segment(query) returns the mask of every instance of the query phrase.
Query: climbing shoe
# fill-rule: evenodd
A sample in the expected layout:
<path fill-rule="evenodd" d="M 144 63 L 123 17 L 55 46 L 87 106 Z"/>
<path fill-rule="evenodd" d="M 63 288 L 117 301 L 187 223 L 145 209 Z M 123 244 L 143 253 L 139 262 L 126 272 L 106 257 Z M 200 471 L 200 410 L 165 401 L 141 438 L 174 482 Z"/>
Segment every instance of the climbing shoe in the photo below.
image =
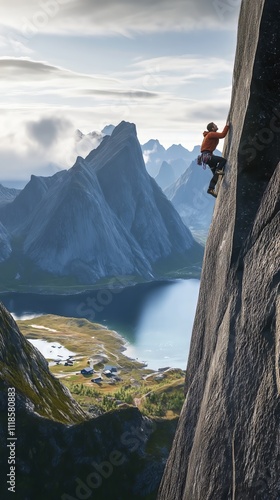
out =
<path fill-rule="evenodd" d="M 222 170 L 218 170 L 220 169 L 216 170 L 215 174 L 222 176 L 224 175 L 224 171 Z"/>
<path fill-rule="evenodd" d="M 209 188 L 207 191 L 208 194 L 210 194 L 216 198 L 217 198 L 217 195 L 214 190 L 215 189 Z"/>

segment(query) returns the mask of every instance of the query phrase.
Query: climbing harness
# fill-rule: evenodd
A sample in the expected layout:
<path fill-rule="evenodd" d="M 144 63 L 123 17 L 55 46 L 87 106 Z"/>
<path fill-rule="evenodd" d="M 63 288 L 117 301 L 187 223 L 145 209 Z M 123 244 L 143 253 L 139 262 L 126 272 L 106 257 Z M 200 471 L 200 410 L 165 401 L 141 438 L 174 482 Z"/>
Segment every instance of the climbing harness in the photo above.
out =
<path fill-rule="evenodd" d="M 211 159 L 212 155 L 210 152 L 202 152 L 197 158 L 197 164 L 201 166 L 202 165 L 205 170 L 206 168 L 206 166 Z"/>

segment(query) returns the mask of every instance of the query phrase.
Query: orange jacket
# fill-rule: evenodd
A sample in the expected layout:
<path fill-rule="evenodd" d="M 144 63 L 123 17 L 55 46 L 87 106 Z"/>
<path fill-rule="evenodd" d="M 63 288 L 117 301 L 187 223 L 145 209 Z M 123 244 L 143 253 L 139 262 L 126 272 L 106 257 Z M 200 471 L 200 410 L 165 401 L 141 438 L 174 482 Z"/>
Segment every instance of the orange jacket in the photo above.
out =
<path fill-rule="evenodd" d="M 230 127 L 226 125 L 221 133 L 215 132 L 204 131 L 203 133 L 204 139 L 201 146 L 201 152 L 206 151 L 208 151 L 213 152 L 216 148 L 219 142 L 219 139 L 225 138 L 228 132 L 229 128 Z"/>

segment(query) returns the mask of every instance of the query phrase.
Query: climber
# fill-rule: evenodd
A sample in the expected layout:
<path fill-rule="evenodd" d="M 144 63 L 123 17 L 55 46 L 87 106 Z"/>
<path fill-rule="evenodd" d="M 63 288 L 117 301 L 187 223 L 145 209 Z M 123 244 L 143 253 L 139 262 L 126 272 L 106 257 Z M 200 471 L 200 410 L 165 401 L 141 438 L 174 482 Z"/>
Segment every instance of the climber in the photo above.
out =
<path fill-rule="evenodd" d="M 213 175 L 208 188 L 207 193 L 210 194 L 216 198 L 217 196 L 215 191 L 215 187 L 217 183 L 219 175 L 224 176 L 224 168 L 226 163 L 226 159 L 220 156 L 213 155 L 213 152 L 216 148 L 219 142 L 219 139 L 225 138 L 227 134 L 229 129 L 230 123 L 228 122 L 221 133 L 217 133 L 218 129 L 217 125 L 213 121 L 207 125 L 207 131 L 203 132 L 204 139 L 201 146 L 201 153 L 198 157 L 197 162 L 199 165 L 203 164 L 203 166 L 208 165 L 212 171 Z"/>

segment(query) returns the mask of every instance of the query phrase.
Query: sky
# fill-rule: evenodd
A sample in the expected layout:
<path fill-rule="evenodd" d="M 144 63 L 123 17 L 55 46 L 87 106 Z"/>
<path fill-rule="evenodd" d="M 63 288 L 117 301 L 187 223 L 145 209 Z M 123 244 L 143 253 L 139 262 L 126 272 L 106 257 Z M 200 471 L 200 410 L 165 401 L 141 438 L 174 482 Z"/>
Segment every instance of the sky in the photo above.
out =
<path fill-rule="evenodd" d="M 32 173 L 38 175 L 50 175 L 60 168 L 68 168 L 74 164 L 77 155 L 85 156 L 98 142 L 98 135 L 107 124 L 118 124 L 125 120 L 136 124 L 139 141 L 142 145 L 150 139 L 158 139 L 165 148 L 173 144 L 180 144 L 191 150 L 200 142 L 207 123 L 214 120 L 221 130 L 226 122 L 230 103 L 233 66 L 235 53 L 238 18 L 241 0 L 143 0 L 139 2 L 129 0 L 31 0 L 1 0 L 0 35 L 1 104 L 0 139 L 0 182 L 8 186 L 10 181 L 27 181 Z M 86 134 L 82 140 L 78 140 L 77 129 Z M 93 131 L 97 134 L 86 135 Z"/>

